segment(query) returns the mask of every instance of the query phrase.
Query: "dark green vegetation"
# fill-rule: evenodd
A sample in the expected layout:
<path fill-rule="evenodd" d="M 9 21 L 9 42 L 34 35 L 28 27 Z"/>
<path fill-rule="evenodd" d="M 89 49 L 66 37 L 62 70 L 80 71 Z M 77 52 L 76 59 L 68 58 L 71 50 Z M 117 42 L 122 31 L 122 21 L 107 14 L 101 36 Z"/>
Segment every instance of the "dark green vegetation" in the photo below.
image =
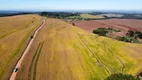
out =
<path fill-rule="evenodd" d="M 52 18 L 66 18 L 70 16 L 79 16 L 81 14 L 79 13 L 75 13 L 63 12 L 41 12 L 40 16 L 41 15 L 42 16 L 46 16 Z"/>
<path fill-rule="evenodd" d="M 104 15 L 105 19 L 110 19 L 114 18 L 123 19 L 142 19 L 142 14 L 138 13 L 128 13 L 114 12 L 91 12 L 93 13 L 88 13 L 92 15 L 98 15 L 107 14 L 120 15 L 124 15 L 119 17 L 117 16 L 110 16 Z"/>
<path fill-rule="evenodd" d="M 112 12 L 114 13 L 110 12 L 93 12 L 89 13 L 89 12 L 86 14 L 97 16 L 102 16 L 105 18 L 84 18 L 80 16 L 80 14 L 84 14 L 85 13 L 77 12 L 41 12 L 40 16 L 41 15 L 42 16 L 46 16 L 54 18 L 65 19 L 74 19 L 83 20 L 81 19 L 86 20 L 99 20 L 97 19 L 101 20 L 104 19 L 102 20 L 107 19 L 117 18 L 120 19 L 142 19 L 142 14 L 136 13 L 124 13 Z M 110 16 L 111 15 L 113 16 Z"/>
<path fill-rule="evenodd" d="M 142 73 L 139 73 L 137 76 L 138 79 L 142 80 Z"/>
<path fill-rule="evenodd" d="M 119 73 L 120 74 L 113 74 L 111 75 L 107 78 L 104 80 L 140 80 L 136 78 L 131 75 L 127 74 L 123 74 Z"/>
<path fill-rule="evenodd" d="M 81 13 L 75 12 L 76 13 L 70 12 L 41 12 L 41 14 L 39 15 L 44 16 L 51 18 L 55 18 L 69 20 L 91 20 L 102 19 L 105 17 L 101 16 L 96 16 L 88 14 Z"/>
<path fill-rule="evenodd" d="M 141 40 L 142 36 L 142 32 L 138 31 L 128 31 L 126 35 L 127 36 L 120 37 L 119 40 L 122 41 L 134 43 L 138 43 L 139 42 L 138 39 L 139 37 Z"/>
<path fill-rule="evenodd" d="M 47 16 L 52 18 L 67 19 L 74 19 L 83 20 L 81 19 L 86 20 L 98 20 L 111 19 L 115 18 L 122 19 L 142 19 L 142 14 L 136 13 L 123 13 L 119 12 L 121 13 L 115 12 L 91 12 L 89 13 L 90 12 L 86 13 L 81 12 L 83 13 L 79 12 L 41 12 L 40 15 L 43 16 Z M 81 14 L 85 14 L 97 16 L 101 16 L 104 18 L 85 18 L 80 15 Z"/>
<path fill-rule="evenodd" d="M 142 14 L 125 14 L 127 13 L 123 14 L 124 16 L 120 18 L 123 19 L 142 19 Z"/>
<path fill-rule="evenodd" d="M 98 28 L 95 30 L 93 30 L 93 33 L 97 34 L 101 36 L 107 36 L 108 33 L 116 32 L 120 32 L 120 30 L 118 30 L 111 28 Z"/>
<path fill-rule="evenodd" d="M 126 42 L 134 43 L 138 43 L 139 42 L 138 38 L 141 39 L 142 39 L 142 32 L 138 31 L 128 31 L 126 35 L 126 36 L 121 37 L 117 36 L 119 37 L 118 40 Z M 92 33 L 97 34 L 101 36 L 105 36 L 108 37 L 107 34 L 109 33 L 116 32 L 120 32 L 120 30 L 118 30 L 111 28 L 96 28 L 98 29 L 92 31 L 94 32 Z M 109 35 L 109 37 L 110 37 L 110 36 Z"/>
<path fill-rule="evenodd" d="M 22 12 L 18 12 L 16 13 L 6 13 L 8 14 L 4 13 L 0 13 L 0 17 L 12 16 L 21 15 L 34 14 L 34 13 Z"/>

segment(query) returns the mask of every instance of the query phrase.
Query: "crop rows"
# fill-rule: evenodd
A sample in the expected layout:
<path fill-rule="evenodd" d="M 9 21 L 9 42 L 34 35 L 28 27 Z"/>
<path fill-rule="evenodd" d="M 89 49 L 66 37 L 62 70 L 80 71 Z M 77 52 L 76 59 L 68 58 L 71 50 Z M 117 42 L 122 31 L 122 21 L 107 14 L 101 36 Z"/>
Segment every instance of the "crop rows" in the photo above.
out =
<path fill-rule="evenodd" d="M 37 70 L 36 72 L 38 60 L 43 46 L 44 42 L 41 43 L 40 42 L 33 57 L 30 67 L 28 77 L 29 80 L 35 80 L 36 78 L 36 74 Z"/>

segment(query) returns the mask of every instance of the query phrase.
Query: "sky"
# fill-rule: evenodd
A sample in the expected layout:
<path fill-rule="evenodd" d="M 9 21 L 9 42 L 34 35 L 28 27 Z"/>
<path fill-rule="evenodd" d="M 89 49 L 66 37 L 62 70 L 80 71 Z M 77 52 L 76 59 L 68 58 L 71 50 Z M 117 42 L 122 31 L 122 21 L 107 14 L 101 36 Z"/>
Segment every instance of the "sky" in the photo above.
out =
<path fill-rule="evenodd" d="M 0 0 L 0 10 L 43 10 L 41 11 L 48 10 L 138 10 L 142 11 L 142 0 Z"/>

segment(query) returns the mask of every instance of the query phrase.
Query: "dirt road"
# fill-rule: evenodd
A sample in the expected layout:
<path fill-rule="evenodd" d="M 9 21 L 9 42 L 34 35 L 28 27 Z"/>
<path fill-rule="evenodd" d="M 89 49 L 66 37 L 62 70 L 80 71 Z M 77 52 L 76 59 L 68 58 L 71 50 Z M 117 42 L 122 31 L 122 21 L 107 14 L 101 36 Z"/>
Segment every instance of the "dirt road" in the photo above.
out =
<path fill-rule="evenodd" d="M 16 65 L 15 68 L 19 69 L 21 66 L 21 64 L 23 60 L 28 52 L 32 44 L 35 39 L 36 36 L 38 32 L 44 25 L 46 21 L 44 20 L 46 19 L 43 19 L 43 23 L 40 25 L 38 29 L 37 28 L 33 36 L 33 37 L 30 41 L 24 52 L 22 56 Z M 15 80 L 16 76 L 18 71 L 14 72 L 14 70 L 9 80 Z"/>

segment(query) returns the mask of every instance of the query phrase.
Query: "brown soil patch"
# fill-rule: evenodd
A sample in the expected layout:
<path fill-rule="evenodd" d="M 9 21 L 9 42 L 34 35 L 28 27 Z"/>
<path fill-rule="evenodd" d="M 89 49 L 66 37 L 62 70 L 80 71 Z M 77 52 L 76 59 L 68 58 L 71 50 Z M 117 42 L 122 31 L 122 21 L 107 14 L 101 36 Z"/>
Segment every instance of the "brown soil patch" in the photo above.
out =
<path fill-rule="evenodd" d="M 110 35 L 114 35 L 118 36 L 116 35 L 123 36 L 127 33 L 128 30 L 138 31 L 142 31 L 142 25 L 141 27 L 142 23 L 142 20 L 127 19 L 111 19 L 109 20 L 97 20 L 83 21 L 78 21 L 72 22 L 76 25 L 74 26 L 77 26 L 89 32 L 91 32 L 95 29 L 100 28 L 112 28 L 121 30 L 122 31 L 117 33 L 113 33 Z"/>

